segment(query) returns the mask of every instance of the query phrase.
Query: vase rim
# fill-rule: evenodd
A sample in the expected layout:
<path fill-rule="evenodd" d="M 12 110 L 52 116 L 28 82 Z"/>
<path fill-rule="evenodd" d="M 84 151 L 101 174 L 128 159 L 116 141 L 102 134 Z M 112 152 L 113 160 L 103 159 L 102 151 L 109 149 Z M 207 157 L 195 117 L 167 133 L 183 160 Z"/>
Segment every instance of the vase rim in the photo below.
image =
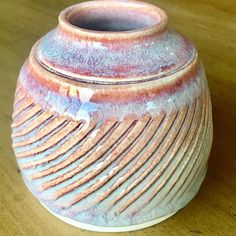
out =
<path fill-rule="evenodd" d="M 167 25 L 168 20 L 168 16 L 165 11 L 158 7 L 149 3 L 131 0 L 124 1 L 124 0 L 100 0 L 96 1 L 89 1 L 76 4 L 69 7 L 63 10 L 59 15 L 59 28 L 75 36 L 90 38 L 103 39 L 132 39 L 150 35 L 162 31 Z M 91 26 L 87 21 L 88 27 L 82 27 L 87 24 L 83 21 L 90 20 L 85 18 L 90 14 L 90 18 L 94 18 L 94 15 L 98 14 L 97 19 L 100 18 L 113 17 L 115 10 L 116 14 L 114 17 L 114 21 L 123 21 L 123 23 L 116 23 L 124 27 L 120 30 L 117 30 L 118 26 L 113 30 L 114 25 L 108 30 L 94 29 L 94 25 L 91 30 Z M 126 23 L 126 26 L 129 22 L 132 17 L 136 25 L 130 26 L 130 28 L 124 30 L 125 25 L 121 25 Z M 142 16 L 148 23 L 145 25 L 141 25 Z M 80 18 L 75 24 L 76 17 Z M 112 8 L 112 15 L 108 13 Z M 131 15 L 135 16 L 135 20 Z"/>

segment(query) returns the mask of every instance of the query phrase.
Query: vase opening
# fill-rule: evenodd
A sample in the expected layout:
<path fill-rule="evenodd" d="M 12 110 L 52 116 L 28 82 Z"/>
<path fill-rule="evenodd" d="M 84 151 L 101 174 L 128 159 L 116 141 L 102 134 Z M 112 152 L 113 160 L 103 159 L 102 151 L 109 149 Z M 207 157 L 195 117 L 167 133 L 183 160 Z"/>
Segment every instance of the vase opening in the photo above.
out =
<path fill-rule="evenodd" d="M 165 12 L 159 8 L 150 4 L 133 1 L 106 1 L 95 1 L 80 3 L 66 9 L 60 14 L 59 18 L 59 22 L 68 28 L 69 26 L 73 30 L 81 31 L 89 33 L 109 33 L 113 32 L 120 33 L 139 32 L 147 30 L 158 31 L 161 29 L 163 29 L 166 24 L 167 20 L 167 16 Z"/>
<path fill-rule="evenodd" d="M 74 14 L 68 19 L 69 23 L 77 27 L 89 30 L 111 32 L 118 32 L 136 30 L 154 26 L 154 25 L 159 23 L 160 19 L 156 19 L 156 18 L 147 14 L 134 10 L 124 9 L 120 8 L 109 11 L 105 9 L 97 7 L 99 8 L 94 8 L 87 10 L 82 9 Z"/>

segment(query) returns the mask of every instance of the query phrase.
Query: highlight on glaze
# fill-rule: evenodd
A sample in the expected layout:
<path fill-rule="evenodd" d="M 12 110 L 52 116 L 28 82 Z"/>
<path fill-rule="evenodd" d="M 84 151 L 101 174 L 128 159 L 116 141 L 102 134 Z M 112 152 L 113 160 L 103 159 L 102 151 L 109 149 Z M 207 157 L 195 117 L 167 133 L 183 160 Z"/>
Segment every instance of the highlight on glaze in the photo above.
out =
<path fill-rule="evenodd" d="M 93 1 L 75 5 L 66 9 L 60 14 L 58 27 L 47 34 L 35 44 L 19 75 L 15 96 L 12 129 L 13 148 L 24 180 L 29 189 L 46 208 L 61 219 L 80 227 L 100 231 L 128 231 L 146 227 L 165 219 L 186 205 L 196 194 L 206 174 L 207 163 L 212 141 L 212 121 L 210 96 L 202 64 L 199 61 L 195 47 L 186 38 L 167 27 L 167 15 L 163 10 L 151 4 L 133 1 Z"/>

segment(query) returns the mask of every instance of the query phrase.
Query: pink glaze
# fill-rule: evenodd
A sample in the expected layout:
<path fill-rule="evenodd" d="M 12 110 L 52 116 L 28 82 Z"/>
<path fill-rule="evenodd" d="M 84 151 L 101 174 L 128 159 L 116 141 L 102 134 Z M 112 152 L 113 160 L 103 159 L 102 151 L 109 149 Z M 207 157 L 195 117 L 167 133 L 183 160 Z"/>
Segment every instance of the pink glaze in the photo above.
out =
<path fill-rule="evenodd" d="M 81 78 L 95 80 L 99 82 L 104 82 L 104 79 L 119 79 L 123 81 L 132 80 L 136 80 L 170 74 L 184 67 L 193 60 L 196 52 L 192 44 L 187 39 L 173 31 L 167 29 L 167 15 L 160 9 L 147 3 L 129 2 L 120 1 L 115 4 L 111 1 L 97 1 L 96 5 L 91 2 L 82 3 L 78 7 L 75 5 L 65 10 L 59 15 L 59 26 L 40 41 L 35 50 L 36 56 L 40 64 L 65 76 L 73 76 L 73 79 L 81 80 Z M 111 30 L 125 30 L 119 32 L 107 31 L 97 31 L 76 27 L 82 26 L 88 21 L 96 22 L 98 26 L 88 25 L 92 29 L 98 27 L 99 30 L 99 24 L 104 25 Z M 130 25 L 128 31 L 122 28 Z"/>
<path fill-rule="evenodd" d="M 206 168 L 212 140 L 212 124 L 210 96 L 203 68 L 193 44 L 180 34 L 168 28 L 166 12 L 151 4 L 133 1 L 93 1 L 74 5 L 61 12 L 58 26 L 39 40 L 34 46 L 20 73 L 15 96 L 12 130 L 13 146 L 21 172 L 27 186 L 42 204 L 61 219 L 78 226 L 103 231 L 128 231 L 149 226 L 168 217 L 186 205 L 196 194 L 206 174 Z"/>

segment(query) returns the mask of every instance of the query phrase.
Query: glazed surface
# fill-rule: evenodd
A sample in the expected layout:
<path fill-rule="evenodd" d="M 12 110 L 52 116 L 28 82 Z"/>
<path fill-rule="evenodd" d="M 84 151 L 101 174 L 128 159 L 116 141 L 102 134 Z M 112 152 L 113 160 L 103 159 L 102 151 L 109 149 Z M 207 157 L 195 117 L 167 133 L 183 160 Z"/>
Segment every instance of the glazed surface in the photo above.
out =
<path fill-rule="evenodd" d="M 36 46 L 34 52 L 35 56 L 38 61 L 45 69 L 66 77 L 72 80 L 81 80 L 85 79 L 100 83 L 117 82 L 137 80 L 171 74 L 185 67 L 194 60 L 196 52 L 195 48 L 191 42 L 181 35 L 174 31 L 167 28 L 167 16 L 165 12 L 156 6 L 146 3 L 129 1 L 112 3 L 108 1 L 97 1 L 97 5 L 90 2 L 79 4 L 66 9 L 60 14 L 58 27 L 50 32 L 42 38 Z M 134 29 L 119 29 L 121 22 L 127 26 L 134 21 L 136 22 Z M 83 28 L 83 23 L 89 25 L 89 21 L 93 26 L 91 29 Z M 102 27 L 109 27 L 113 27 L 113 29 L 100 31 Z M 97 21 L 95 26 L 93 21 Z"/>
<path fill-rule="evenodd" d="M 205 173 L 207 158 L 210 150 L 212 130 L 211 123 L 211 108 L 208 90 L 203 72 L 199 69 L 198 73 L 188 86 L 184 86 L 181 90 L 170 96 L 167 104 L 164 96 L 150 102 L 146 102 L 144 110 L 139 109 L 126 115 L 122 105 L 116 114 L 107 110 L 107 114 L 102 119 L 89 113 L 87 107 L 78 107 L 80 110 L 76 119 L 67 113 L 61 114 L 50 109 L 46 109 L 32 97 L 22 81 L 24 77 L 20 79 L 16 93 L 13 118 L 13 145 L 18 162 L 25 180 L 28 186 L 41 202 L 54 212 L 81 222 L 104 226 L 120 226 L 138 224 L 175 212 L 190 201 L 198 189 Z M 75 105 L 72 99 L 68 98 L 71 106 Z M 135 102 L 134 107 L 139 107 Z"/>
<path fill-rule="evenodd" d="M 12 129 L 13 146 L 17 160 L 26 184 L 43 205 L 56 214 L 81 223 L 104 227 L 113 227 L 134 226 L 173 214 L 187 204 L 196 194 L 205 176 L 207 163 L 212 141 L 212 124 L 210 96 L 203 67 L 199 61 L 196 50 L 192 43 L 179 34 L 167 28 L 165 14 L 157 7 L 157 11 L 164 23 L 139 31 L 129 31 L 116 37 L 112 33 L 107 35 L 75 28 L 65 22 L 66 17 L 59 17 L 59 26 L 36 43 L 22 68 L 19 76 L 15 98 Z M 72 27 L 70 32 L 67 27 Z M 125 33 L 128 39 L 124 39 Z"/>

